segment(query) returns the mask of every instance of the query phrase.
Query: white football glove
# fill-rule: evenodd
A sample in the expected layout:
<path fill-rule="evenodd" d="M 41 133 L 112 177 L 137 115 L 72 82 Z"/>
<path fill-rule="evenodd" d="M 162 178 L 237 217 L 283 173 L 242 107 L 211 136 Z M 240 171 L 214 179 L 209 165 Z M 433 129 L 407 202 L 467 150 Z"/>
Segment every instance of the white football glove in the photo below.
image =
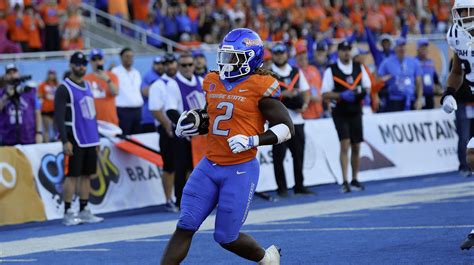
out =
<path fill-rule="evenodd" d="M 454 97 L 450 95 L 447 95 L 443 100 L 442 108 L 446 113 L 450 113 L 456 110 L 457 110 L 457 105 L 456 101 Z"/>
<path fill-rule="evenodd" d="M 250 136 L 250 137 L 243 135 L 239 134 L 234 136 L 227 139 L 229 146 L 233 153 L 235 154 L 246 151 L 255 147 L 258 146 L 258 136 Z"/>
<path fill-rule="evenodd" d="M 188 113 L 188 111 L 184 111 L 180 116 L 179 121 L 178 119 L 177 125 L 175 130 L 175 134 L 180 138 L 185 137 L 195 136 L 199 134 L 198 129 L 195 125 L 196 124 L 191 123 L 183 125 L 182 126 L 182 121 L 187 117 Z"/>

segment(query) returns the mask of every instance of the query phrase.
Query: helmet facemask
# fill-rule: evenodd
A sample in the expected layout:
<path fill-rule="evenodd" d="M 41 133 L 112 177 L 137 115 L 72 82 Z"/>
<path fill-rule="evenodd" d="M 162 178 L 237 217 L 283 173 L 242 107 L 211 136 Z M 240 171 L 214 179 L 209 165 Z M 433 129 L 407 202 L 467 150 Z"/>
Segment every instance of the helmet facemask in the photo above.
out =
<path fill-rule="evenodd" d="M 243 51 L 239 50 L 235 50 L 232 45 L 224 45 L 217 51 L 217 64 L 219 68 L 219 74 L 221 79 L 231 79 L 247 75 L 252 72 L 249 63 L 255 55 L 255 52 L 252 50 L 247 50 Z"/>
<path fill-rule="evenodd" d="M 452 13 L 453 18 L 453 22 L 463 29 L 471 38 L 474 38 L 473 34 L 470 32 L 474 30 L 474 6 L 472 7 L 461 7 L 453 8 Z"/>

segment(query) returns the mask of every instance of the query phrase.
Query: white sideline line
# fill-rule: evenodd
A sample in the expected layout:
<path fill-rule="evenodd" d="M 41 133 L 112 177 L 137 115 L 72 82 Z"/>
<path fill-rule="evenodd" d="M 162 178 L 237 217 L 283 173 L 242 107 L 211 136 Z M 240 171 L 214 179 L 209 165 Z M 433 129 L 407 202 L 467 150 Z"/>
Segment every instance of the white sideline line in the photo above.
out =
<path fill-rule="evenodd" d="M 353 213 L 355 214 L 336 214 L 322 215 L 317 217 L 320 218 L 329 218 L 346 217 L 365 217 L 370 215 L 368 214 L 359 214 Z"/>
<path fill-rule="evenodd" d="M 141 239 L 127 240 L 124 242 L 165 242 L 170 240 L 168 239 L 148 239 L 144 238 L 146 239 Z"/>
<path fill-rule="evenodd" d="M 69 248 L 65 249 L 58 249 L 54 251 L 59 252 L 106 252 L 111 250 L 106 248 L 83 249 L 85 248 Z"/>
<path fill-rule="evenodd" d="M 328 231 L 366 231 L 389 230 L 411 230 L 434 229 L 454 229 L 469 228 L 473 228 L 474 224 L 469 225 L 462 225 L 440 226 L 417 226 L 385 227 L 354 227 L 322 228 L 302 228 L 280 229 L 243 229 L 242 232 L 254 233 L 259 232 L 305 232 Z"/>
<path fill-rule="evenodd" d="M 309 221 L 281 221 L 277 222 L 266 222 L 258 224 L 253 224 L 256 225 L 286 225 L 303 224 L 307 224 L 312 223 Z"/>
<path fill-rule="evenodd" d="M 376 211 L 380 211 L 395 210 L 405 210 L 418 209 L 421 207 L 417 206 L 399 206 L 395 207 L 390 206 L 386 207 L 381 207 L 373 209 L 370 210 Z"/>
<path fill-rule="evenodd" d="M 416 203 L 430 202 L 461 197 L 474 196 L 474 182 L 465 182 L 455 184 L 393 192 L 326 201 L 318 201 L 311 203 L 268 208 L 250 211 L 246 224 L 256 224 L 266 222 L 273 222 L 317 216 L 356 211 L 384 207 L 405 205 Z M 3 252 L 1 257 L 8 257 L 55 250 L 60 249 L 81 247 L 121 241 L 155 237 L 172 234 L 175 228 L 176 221 L 168 221 L 101 229 L 50 236 L 33 238 L 0 243 L 0 248 Z M 201 230 L 214 229 L 215 216 L 211 216 L 201 225 Z"/>
<path fill-rule="evenodd" d="M 0 259 L 0 263 L 7 263 L 12 262 L 10 263 L 23 262 L 21 263 L 26 262 L 35 262 L 38 260 L 36 259 Z"/>

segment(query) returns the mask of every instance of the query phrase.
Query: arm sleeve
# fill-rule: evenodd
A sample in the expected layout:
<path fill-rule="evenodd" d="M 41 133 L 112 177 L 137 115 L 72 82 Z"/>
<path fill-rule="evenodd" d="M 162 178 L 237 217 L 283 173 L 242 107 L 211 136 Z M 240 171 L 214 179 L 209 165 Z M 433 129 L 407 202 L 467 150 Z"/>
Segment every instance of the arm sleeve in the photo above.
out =
<path fill-rule="evenodd" d="M 167 85 L 167 99 L 165 103 L 165 109 L 168 110 L 172 109 L 176 110 L 180 113 L 183 112 L 183 106 L 181 94 L 178 84 L 174 80 L 170 80 Z"/>
<path fill-rule="evenodd" d="M 384 61 L 380 66 L 378 69 L 377 74 L 381 77 L 382 77 L 388 74 L 386 70 L 387 61 Z"/>
<path fill-rule="evenodd" d="M 304 74 L 300 68 L 299 73 L 299 90 L 302 91 L 306 91 L 310 89 L 310 88 L 309 84 Z"/>
<path fill-rule="evenodd" d="M 334 89 L 334 82 L 331 68 L 329 66 L 325 71 L 323 77 L 322 84 L 321 93 L 325 93 L 330 92 Z"/>
<path fill-rule="evenodd" d="M 440 85 L 439 77 L 436 71 L 435 70 L 433 77 L 434 84 Z"/>
<path fill-rule="evenodd" d="M 265 97 L 269 97 L 277 99 L 280 99 L 281 93 L 280 85 L 279 84 L 277 80 L 273 78 L 271 78 L 268 83 L 269 83 L 269 85 L 265 87 L 265 91 L 264 91 L 262 96 Z"/>
<path fill-rule="evenodd" d="M 54 103 L 55 110 L 54 113 L 54 120 L 57 126 L 58 132 L 59 130 L 59 135 L 62 142 L 62 143 L 66 143 L 68 141 L 67 137 L 65 121 L 66 114 L 67 108 L 67 104 L 69 100 L 69 95 L 67 89 L 64 85 L 60 85 L 57 90 L 55 94 Z"/>
<path fill-rule="evenodd" d="M 376 41 L 371 30 L 370 30 L 366 25 L 365 30 L 367 36 L 367 40 L 369 47 L 369 49 L 373 57 L 374 61 L 374 62 L 378 67 L 381 63 L 381 53 L 378 49 L 376 45 Z"/>

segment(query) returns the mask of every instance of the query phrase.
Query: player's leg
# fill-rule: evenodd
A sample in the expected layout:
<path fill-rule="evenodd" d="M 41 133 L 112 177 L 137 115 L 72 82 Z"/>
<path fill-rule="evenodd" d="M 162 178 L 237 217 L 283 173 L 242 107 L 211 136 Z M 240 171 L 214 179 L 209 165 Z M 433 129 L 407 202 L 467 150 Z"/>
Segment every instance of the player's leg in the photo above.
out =
<path fill-rule="evenodd" d="M 219 176 L 223 181 L 220 191 L 216 219 L 214 238 L 223 248 L 234 253 L 243 258 L 257 262 L 262 261 L 266 255 L 266 251 L 249 235 L 239 232 L 247 217 L 248 211 L 258 182 L 259 170 L 259 166 L 258 162 L 255 158 L 254 160 L 242 164 L 231 166 L 221 167 L 222 171 Z M 266 259 L 269 259 L 276 248 L 272 247 Z M 271 258 L 279 260 L 279 255 Z M 273 264 L 271 263 L 260 263 L 263 264 Z"/>
<path fill-rule="evenodd" d="M 193 235 L 197 231 L 204 220 L 210 214 L 217 204 L 218 194 L 218 187 L 211 178 L 214 176 L 216 170 L 212 164 L 208 159 L 203 158 L 191 175 L 184 188 L 181 203 L 181 212 L 176 230 L 168 243 L 161 260 L 161 265 L 172 265 L 179 264 L 186 256 L 189 250 Z"/>

